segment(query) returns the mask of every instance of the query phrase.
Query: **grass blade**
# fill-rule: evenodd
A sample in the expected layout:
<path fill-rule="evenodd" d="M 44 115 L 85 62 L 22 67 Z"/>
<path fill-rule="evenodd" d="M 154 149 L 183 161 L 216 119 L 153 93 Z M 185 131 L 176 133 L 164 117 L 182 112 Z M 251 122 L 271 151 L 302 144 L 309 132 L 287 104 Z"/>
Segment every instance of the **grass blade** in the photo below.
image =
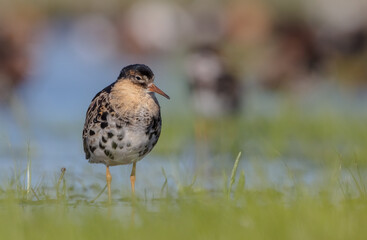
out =
<path fill-rule="evenodd" d="M 242 151 L 241 153 L 240 151 L 235 161 L 231 174 L 229 186 L 228 191 L 228 198 L 229 198 L 231 191 L 233 185 L 235 181 L 235 178 L 238 166 L 239 160 L 241 156 Z"/>
<path fill-rule="evenodd" d="M 57 193 L 57 199 L 61 198 L 60 197 L 60 193 L 59 188 L 62 181 L 63 181 L 63 187 L 65 187 L 64 175 L 66 171 L 66 168 L 61 168 L 61 173 L 57 183 L 56 189 Z"/>
<path fill-rule="evenodd" d="M 29 197 L 31 190 L 31 164 L 30 149 L 30 145 L 28 142 L 27 151 L 27 162 L 26 179 L 26 198 L 29 199 Z"/>
<path fill-rule="evenodd" d="M 102 194 L 106 189 L 107 187 L 107 183 L 105 186 L 100 192 L 94 199 L 90 201 L 90 203 L 94 203 Z"/>
<path fill-rule="evenodd" d="M 161 188 L 161 194 L 160 192 L 161 196 L 163 196 L 164 189 L 168 186 L 167 185 L 168 182 L 167 177 L 164 169 L 162 166 L 162 173 L 165 179 L 165 180 Z"/>

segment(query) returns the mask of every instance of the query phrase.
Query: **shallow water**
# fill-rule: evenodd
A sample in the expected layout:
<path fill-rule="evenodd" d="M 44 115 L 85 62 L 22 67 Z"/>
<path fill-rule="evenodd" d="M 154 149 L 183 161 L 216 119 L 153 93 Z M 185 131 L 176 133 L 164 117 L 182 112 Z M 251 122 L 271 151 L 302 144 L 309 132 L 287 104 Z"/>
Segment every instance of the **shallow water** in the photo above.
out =
<path fill-rule="evenodd" d="M 93 185 L 105 186 L 105 168 L 101 165 L 89 165 L 85 159 L 82 147 L 81 134 L 86 110 L 91 100 L 98 91 L 115 80 L 121 67 L 129 63 L 142 60 L 137 57 L 127 55 L 123 56 L 114 54 L 100 56 L 98 51 L 87 45 L 83 51 L 87 51 L 92 60 L 85 58 L 83 54 L 75 49 L 75 33 L 71 22 L 55 22 L 43 29 L 33 48 L 34 66 L 27 83 L 17 92 L 12 107 L 0 109 L 0 139 L 2 143 L 0 149 L 0 167 L 1 181 L 5 181 L 14 175 L 16 169 L 23 175 L 29 157 L 32 161 L 32 184 L 43 182 L 52 188 L 63 166 L 68 170 L 65 177 L 68 185 L 83 190 L 83 195 L 93 199 L 97 191 L 87 191 Z M 162 173 L 163 167 L 167 175 L 168 187 L 175 194 L 195 180 L 194 189 L 221 189 L 224 184 L 224 175 L 230 175 L 234 160 L 229 154 L 215 155 L 205 148 L 200 150 L 206 157 L 198 159 L 196 146 L 185 146 L 185 150 L 180 154 L 172 153 L 171 157 L 158 155 L 153 152 L 137 165 L 137 191 L 140 196 L 158 197 L 165 179 Z M 329 169 L 302 159 L 270 159 L 252 160 L 244 152 L 240 162 L 238 173 L 244 170 L 247 188 L 271 187 L 280 191 L 285 187 L 295 186 L 295 180 L 309 185 L 314 185 L 326 178 L 331 178 L 336 169 Z M 163 115 L 168 118 L 170 112 L 180 109 L 187 110 L 181 106 L 186 103 L 183 81 L 173 81 L 177 76 L 170 71 L 170 58 L 150 56 L 144 59 L 144 63 L 151 66 L 153 70 L 160 69 L 156 74 L 157 84 L 173 97 L 171 102 L 160 99 Z M 277 114 L 277 104 L 280 100 L 275 96 L 252 93 L 249 97 L 247 114 L 252 113 L 269 116 Z M 113 187 L 120 197 L 129 195 L 130 188 L 129 177 L 132 166 L 120 166 L 111 168 L 113 179 Z M 346 113 L 363 115 L 367 113 L 363 108 L 347 101 L 342 101 L 333 95 L 320 94 L 334 104 L 346 109 Z M 320 96 L 315 93 L 305 105 L 312 105 Z M 324 108 L 309 108 L 316 114 Z M 265 178 L 268 185 L 263 185 Z M 29 145 L 30 151 L 26 150 Z"/>

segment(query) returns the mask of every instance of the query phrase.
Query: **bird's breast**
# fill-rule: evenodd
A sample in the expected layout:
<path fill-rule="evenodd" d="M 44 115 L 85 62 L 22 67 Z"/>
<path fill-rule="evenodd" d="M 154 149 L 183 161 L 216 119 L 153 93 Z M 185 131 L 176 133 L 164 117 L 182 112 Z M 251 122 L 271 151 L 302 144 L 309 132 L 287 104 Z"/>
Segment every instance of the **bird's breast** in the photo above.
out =
<path fill-rule="evenodd" d="M 91 149 L 91 157 L 89 161 L 95 163 L 103 163 L 109 166 L 124 164 L 128 164 L 142 159 L 146 154 L 150 152 L 157 142 L 160 135 L 161 127 L 161 119 L 159 106 L 155 96 L 144 92 L 124 91 L 124 89 L 119 89 L 119 91 L 112 92 L 109 97 L 109 109 L 113 110 L 115 114 L 107 114 L 103 118 L 103 113 L 99 113 L 101 122 L 99 122 L 97 114 L 97 122 L 90 128 L 95 134 L 87 138 L 87 143 Z"/>

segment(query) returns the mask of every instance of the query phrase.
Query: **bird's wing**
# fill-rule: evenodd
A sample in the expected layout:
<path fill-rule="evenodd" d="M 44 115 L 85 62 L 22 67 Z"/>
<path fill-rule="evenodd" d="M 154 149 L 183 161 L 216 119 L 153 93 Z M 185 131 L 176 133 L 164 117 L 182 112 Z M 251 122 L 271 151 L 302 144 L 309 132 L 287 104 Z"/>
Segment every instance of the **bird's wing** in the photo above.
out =
<path fill-rule="evenodd" d="M 93 129 L 96 125 L 97 124 L 101 124 L 98 126 L 104 126 L 104 124 L 107 124 L 107 120 L 105 115 L 102 113 L 107 112 L 105 108 L 110 107 L 109 100 L 108 96 L 114 84 L 115 83 L 113 83 L 98 93 L 93 99 L 87 111 L 86 116 L 82 137 L 83 135 L 83 146 L 86 158 L 87 159 L 91 158 L 90 157 L 90 151 L 87 141 L 88 136 L 93 135 L 96 133 Z"/>

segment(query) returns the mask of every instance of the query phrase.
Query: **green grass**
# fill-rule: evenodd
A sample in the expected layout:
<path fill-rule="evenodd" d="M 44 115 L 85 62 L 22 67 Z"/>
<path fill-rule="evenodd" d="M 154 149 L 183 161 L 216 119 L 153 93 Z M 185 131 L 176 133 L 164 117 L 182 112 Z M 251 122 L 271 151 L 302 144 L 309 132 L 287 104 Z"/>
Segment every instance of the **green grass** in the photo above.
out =
<path fill-rule="evenodd" d="M 14 173 L 7 181 L 0 183 L 0 239 L 157 239 L 365 239 L 367 235 L 367 193 L 366 189 L 367 137 L 366 116 L 359 116 L 330 111 L 312 114 L 295 106 L 288 106 L 271 116 L 257 115 L 250 112 L 239 118 L 220 120 L 195 120 L 192 116 L 165 117 L 161 139 L 153 153 L 169 156 L 174 161 L 187 151 L 182 146 L 192 146 L 198 165 L 230 158 L 232 167 L 217 170 L 222 173 L 223 181 L 209 190 L 199 183 L 207 175 L 202 175 L 199 169 L 194 170 L 192 181 L 174 181 L 171 173 L 162 165 L 162 186 L 140 192 L 134 201 L 129 192 L 113 191 L 114 202 L 110 207 L 106 202 L 106 192 L 94 200 L 103 186 L 87 185 L 93 192 L 92 196 L 84 194 L 73 175 L 55 170 L 55 179 L 44 179 L 40 182 L 30 180 L 40 178 L 31 173 L 31 157 L 25 171 L 15 169 Z M 268 162 L 279 161 L 287 171 L 284 182 L 275 184 L 260 167 L 255 171 L 260 181 L 252 186 L 249 182 L 249 169 L 239 167 L 242 161 L 258 161 Z M 291 167 L 292 160 L 303 161 L 313 164 L 315 170 L 321 170 L 323 178 L 308 183 L 301 180 L 299 171 Z M 240 150 L 243 154 L 235 158 Z M 200 127 L 200 132 L 194 129 Z"/>
<path fill-rule="evenodd" d="M 205 126 L 203 131 L 211 150 L 217 153 L 242 151 L 249 157 L 258 157 L 267 159 L 282 158 L 288 159 L 290 158 L 310 160 L 314 162 L 329 162 L 341 161 L 345 164 L 354 164 L 356 156 L 361 165 L 367 165 L 367 159 L 367 116 L 357 116 L 342 112 L 326 112 L 310 116 L 308 110 L 299 109 L 296 106 L 280 110 L 276 116 L 257 116 L 250 113 L 238 118 L 219 120 L 207 120 L 199 119 L 195 121 L 192 116 L 179 116 L 165 120 L 161 139 L 155 150 L 157 153 L 169 155 L 173 153 L 179 153 L 183 150 L 182 145 L 192 144 L 192 139 L 196 137 L 195 126 Z"/>
<path fill-rule="evenodd" d="M 177 197 L 172 197 L 167 187 L 168 194 L 161 195 L 167 183 L 166 174 L 163 169 L 164 182 L 160 194 L 158 189 L 151 189 L 162 197 L 146 197 L 139 195 L 135 200 L 129 197 L 122 199 L 115 196 L 114 204 L 109 205 L 102 198 L 93 202 L 86 195 L 83 201 L 75 201 L 72 197 L 76 190 L 71 186 L 66 186 L 65 180 L 66 176 L 62 171 L 53 188 L 39 186 L 32 190 L 35 195 L 29 196 L 27 185 L 15 180 L 8 186 L 0 189 L 0 227 L 1 239 L 151 239 L 266 239 L 365 239 L 367 232 L 365 225 L 367 221 L 367 208 L 366 187 L 358 165 L 347 169 L 348 177 L 354 180 L 347 182 L 341 175 L 336 174 L 336 182 L 330 178 L 323 190 L 315 194 L 310 191 L 313 187 L 297 182 L 291 187 L 280 191 L 270 187 L 271 183 L 263 183 L 264 188 L 254 189 L 246 186 L 244 170 L 238 174 L 238 163 L 241 159 L 239 154 L 234 162 L 233 169 L 223 181 L 223 189 L 209 190 L 195 186 L 195 182 L 178 191 Z M 71 183 L 73 179 L 66 179 Z"/>
<path fill-rule="evenodd" d="M 158 212 L 150 212 L 143 206 L 137 205 L 135 211 L 135 225 L 131 213 L 122 213 L 118 215 L 108 216 L 108 208 L 89 207 L 81 210 L 70 207 L 56 206 L 51 206 L 35 209 L 20 206 L 8 205 L 7 210 L 3 211 L 0 221 L 0 227 L 2 239 L 122 239 L 185 239 L 189 238 L 202 239 L 243 239 L 244 237 L 254 239 L 365 239 L 366 234 L 365 225 L 367 212 L 365 206 L 366 202 L 352 203 L 344 203 L 337 207 L 309 199 L 303 199 L 287 206 L 273 198 L 271 204 L 261 204 L 256 201 L 250 202 L 243 207 L 239 207 L 226 200 L 200 198 L 191 202 L 178 203 L 174 208 L 170 202 L 159 203 Z"/>
<path fill-rule="evenodd" d="M 246 188 L 234 188 L 232 197 L 228 198 L 226 194 L 214 194 L 202 189 L 182 192 L 178 198 L 144 199 L 117 201 L 110 207 L 103 202 L 97 202 L 93 204 L 87 202 L 75 203 L 69 202 L 67 198 L 62 201 L 42 200 L 27 201 L 12 197 L 11 193 L 6 193 L 7 198 L 1 201 L 0 230 L 2 239 L 136 239 L 243 239 L 244 237 L 252 239 L 365 239 L 367 232 L 365 225 L 367 218 L 367 200 L 362 196 L 351 198 L 345 198 L 338 202 L 331 201 L 333 189 L 315 196 L 308 195 L 299 185 L 298 190 L 293 192 L 290 197 L 271 189 L 259 190 L 246 190 Z"/>

